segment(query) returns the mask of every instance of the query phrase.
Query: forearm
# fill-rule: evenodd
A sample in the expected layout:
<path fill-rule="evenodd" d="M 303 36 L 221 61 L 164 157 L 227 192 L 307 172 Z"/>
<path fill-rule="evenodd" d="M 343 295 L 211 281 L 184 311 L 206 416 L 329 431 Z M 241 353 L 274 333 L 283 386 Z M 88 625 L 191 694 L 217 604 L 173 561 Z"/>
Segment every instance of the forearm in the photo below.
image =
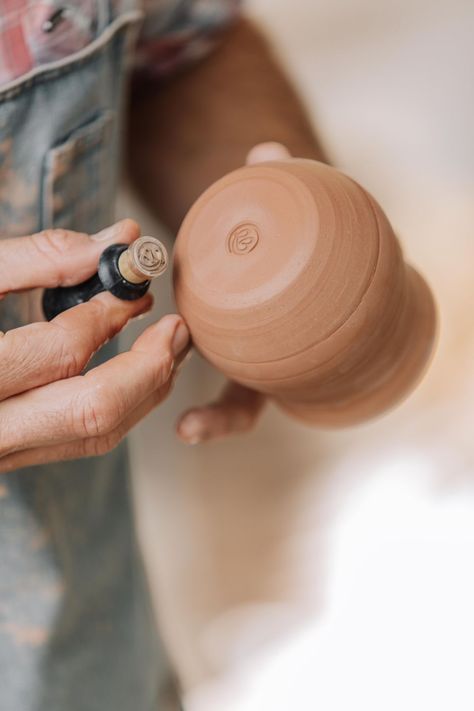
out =
<path fill-rule="evenodd" d="M 149 85 L 132 92 L 127 147 L 127 168 L 133 185 L 156 215 L 172 230 L 176 230 L 191 204 L 204 189 L 219 177 L 243 164 L 247 153 L 254 144 L 265 141 L 277 141 L 286 145 L 293 154 L 325 161 L 325 155 L 313 131 L 303 106 L 261 34 L 247 20 L 242 20 L 227 35 L 219 48 L 205 60 L 158 87 Z"/>

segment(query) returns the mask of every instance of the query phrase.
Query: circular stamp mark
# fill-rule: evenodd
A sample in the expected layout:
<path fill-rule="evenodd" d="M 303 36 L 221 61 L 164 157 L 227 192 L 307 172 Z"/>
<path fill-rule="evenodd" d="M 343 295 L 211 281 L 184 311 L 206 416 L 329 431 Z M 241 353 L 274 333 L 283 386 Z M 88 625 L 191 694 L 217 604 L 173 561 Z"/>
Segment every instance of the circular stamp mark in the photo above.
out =
<path fill-rule="evenodd" d="M 163 244 L 155 238 L 151 237 L 141 237 L 132 244 L 130 249 L 135 268 L 148 278 L 153 278 L 159 275 L 166 269 L 167 263 L 167 254 Z"/>
<path fill-rule="evenodd" d="M 241 223 L 232 230 L 227 239 L 227 248 L 230 253 L 237 255 L 245 255 L 254 250 L 258 243 L 259 239 L 259 234 L 256 226 L 251 223 Z"/>

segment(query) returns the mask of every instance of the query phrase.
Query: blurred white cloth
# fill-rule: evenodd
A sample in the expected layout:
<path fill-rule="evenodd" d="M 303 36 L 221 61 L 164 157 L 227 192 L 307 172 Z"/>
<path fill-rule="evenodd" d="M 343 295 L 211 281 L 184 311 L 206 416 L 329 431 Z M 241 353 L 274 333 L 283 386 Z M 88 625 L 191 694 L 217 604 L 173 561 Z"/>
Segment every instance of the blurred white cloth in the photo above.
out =
<path fill-rule="evenodd" d="M 431 283 L 439 304 L 441 327 L 438 351 L 428 376 L 406 403 L 379 421 L 341 432 L 323 432 L 304 428 L 269 410 L 257 432 L 247 437 L 203 447 L 185 448 L 174 439 L 173 422 L 180 410 L 217 392 L 220 379 L 196 358 L 187 366 L 170 402 L 145 422 L 133 436 L 140 524 L 162 622 L 187 691 L 187 711 L 282 711 L 291 708 L 317 708 L 326 711 L 473 710 L 472 643 L 474 636 L 474 454 L 472 440 L 474 381 L 473 191 L 474 141 L 473 59 L 474 4 L 470 1 L 390 0 L 252 0 L 247 6 L 270 32 L 303 94 L 335 162 L 375 194 L 400 235 L 407 255 Z M 160 284 L 155 314 L 172 308 Z M 137 207 L 124 199 L 121 210 L 141 217 Z M 145 216 L 145 231 L 157 230 Z"/>

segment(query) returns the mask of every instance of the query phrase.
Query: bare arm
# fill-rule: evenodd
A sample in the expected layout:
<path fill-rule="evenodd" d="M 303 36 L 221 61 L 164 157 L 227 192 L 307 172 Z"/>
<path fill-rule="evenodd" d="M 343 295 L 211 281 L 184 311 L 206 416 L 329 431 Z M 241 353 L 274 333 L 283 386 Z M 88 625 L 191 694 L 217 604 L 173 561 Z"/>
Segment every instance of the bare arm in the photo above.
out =
<path fill-rule="evenodd" d="M 128 171 L 134 186 L 154 213 L 172 230 L 176 231 L 187 210 L 201 192 L 222 175 L 244 164 L 247 153 L 256 143 L 274 141 L 285 144 L 292 154 L 325 161 L 326 157 L 313 131 L 304 108 L 261 33 L 248 20 L 242 20 L 229 31 L 216 51 L 198 65 L 184 71 L 158 87 L 150 83 L 133 89 L 127 146 Z"/>

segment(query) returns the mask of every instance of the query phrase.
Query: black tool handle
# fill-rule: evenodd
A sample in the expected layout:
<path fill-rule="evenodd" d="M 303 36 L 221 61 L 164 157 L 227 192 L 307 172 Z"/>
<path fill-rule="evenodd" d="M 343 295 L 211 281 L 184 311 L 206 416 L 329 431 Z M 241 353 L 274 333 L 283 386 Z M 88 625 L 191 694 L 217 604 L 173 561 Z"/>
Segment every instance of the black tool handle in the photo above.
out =
<path fill-rule="evenodd" d="M 42 302 L 43 311 L 48 322 L 64 311 L 89 300 L 97 294 L 103 291 L 109 291 L 118 298 L 124 300 L 135 300 L 140 298 L 148 291 L 150 280 L 137 284 L 133 284 L 125 279 L 120 272 L 118 265 L 119 256 L 129 247 L 124 244 L 115 244 L 106 248 L 102 254 L 99 261 L 98 272 L 82 283 L 71 287 L 58 287 L 50 289 L 45 289 Z"/>

